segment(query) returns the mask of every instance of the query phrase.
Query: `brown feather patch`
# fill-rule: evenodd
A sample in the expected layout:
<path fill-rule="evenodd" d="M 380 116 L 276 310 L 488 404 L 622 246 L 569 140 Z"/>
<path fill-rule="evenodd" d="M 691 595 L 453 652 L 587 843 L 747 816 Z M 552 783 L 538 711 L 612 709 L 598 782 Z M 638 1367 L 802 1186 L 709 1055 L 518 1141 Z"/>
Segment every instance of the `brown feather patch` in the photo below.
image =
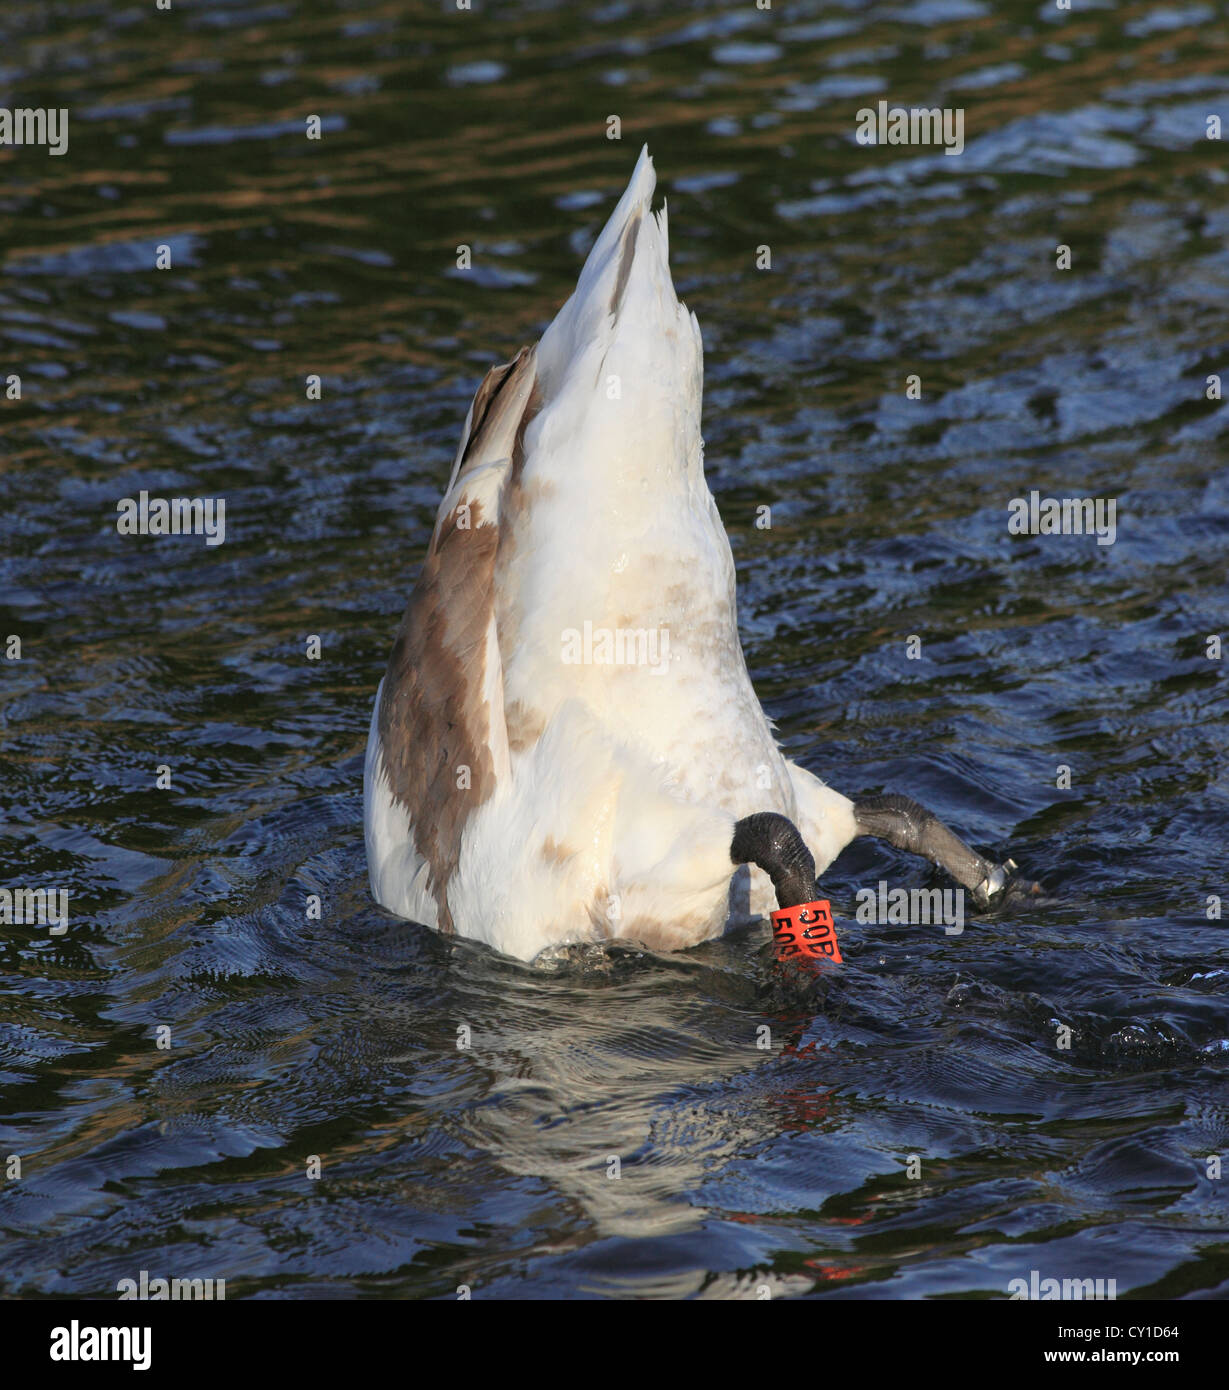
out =
<path fill-rule="evenodd" d="M 447 885 L 459 858 L 461 830 L 469 815 L 489 797 L 494 787 L 494 770 L 487 740 L 490 715 L 481 691 L 485 672 L 486 634 L 493 607 L 493 572 L 499 529 L 479 524 L 480 506 L 470 503 L 470 528 L 457 527 L 458 511 L 451 513 L 435 538 L 396 637 L 386 674 L 379 716 L 380 741 L 391 794 L 410 812 L 417 850 L 429 866 L 429 885 L 438 905 L 440 931 L 451 934 L 453 926 L 447 903 Z M 451 600 L 463 590 L 470 600 L 463 609 Z"/>
<path fill-rule="evenodd" d="M 459 859 L 462 832 L 469 817 L 491 796 L 496 783 L 491 745 L 493 721 L 504 722 L 504 709 L 492 710 L 485 693 L 488 631 L 495 618 L 495 562 L 500 536 L 498 513 L 488 519 L 482 503 L 459 487 L 468 471 L 505 456 L 511 465 L 512 440 L 523 435 L 525 406 L 536 368 L 533 351 L 523 348 L 512 362 L 491 369 L 479 387 L 470 414 L 470 430 L 452 493 L 455 505 L 438 521 L 425 561 L 397 632 L 385 677 L 378 718 L 379 739 L 391 795 L 409 812 L 416 849 L 428 866 L 428 885 L 437 904 L 438 928 L 447 935 L 455 931 L 446 893 Z"/>

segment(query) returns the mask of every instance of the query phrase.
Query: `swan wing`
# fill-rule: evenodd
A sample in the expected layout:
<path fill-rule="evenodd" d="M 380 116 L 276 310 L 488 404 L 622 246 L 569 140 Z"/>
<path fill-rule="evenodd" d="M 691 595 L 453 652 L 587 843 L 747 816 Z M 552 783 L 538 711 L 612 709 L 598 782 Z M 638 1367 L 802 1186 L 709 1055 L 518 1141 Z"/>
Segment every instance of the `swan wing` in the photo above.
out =
<path fill-rule="evenodd" d="M 495 568 L 503 495 L 532 410 L 536 375 L 535 351 L 524 347 L 510 362 L 490 369 L 476 393 L 423 566 L 398 631 L 377 704 L 375 723 L 379 753 L 376 775 L 384 779 L 384 792 L 410 821 L 413 847 L 426 869 L 424 885 L 434 902 L 439 930 L 452 931 L 446 888 L 457 864 L 464 825 L 510 771 L 502 669 L 495 614 Z"/>

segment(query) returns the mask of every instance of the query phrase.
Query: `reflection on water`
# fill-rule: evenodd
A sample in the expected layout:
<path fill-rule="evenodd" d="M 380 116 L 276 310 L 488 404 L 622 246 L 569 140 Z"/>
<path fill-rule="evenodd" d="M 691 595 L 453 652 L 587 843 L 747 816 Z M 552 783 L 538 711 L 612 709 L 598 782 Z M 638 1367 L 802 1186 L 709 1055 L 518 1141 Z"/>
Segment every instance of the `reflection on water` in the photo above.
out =
<path fill-rule="evenodd" d="M 24 647 L 4 668 L 0 780 L 2 880 L 68 888 L 70 931 L 0 930 L 0 1146 L 24 1165 L 0 1190 L 4 1292 L 108 1294 L 137 1274 L 224 1277 L 233 1296 L 517 1296 L 994 1295 L 1034 1268 L 1161 1296 L 1225 1294 L 1229 1253 L 1207 1155 L 1226 1153 L 1229 958 L 1206 895 L 1225 892 L 1227 700 L 1205 638 L 1224 629 L 1229 508 L 1225 414 L 1205 385 L 1229 368 L 1229 174 L 1206 118 L 1229 119 L 1224 5 L 1077 7 L 961 0 L 914 4 L 508 3 L 473 12 L 395 2 L 134 7 L 11 0 L 0 19 L 3 103 L 69 109 L 68 154 L 0 146 L 0 384 L 20 374 L 21 398 L 0 398 L 0 622 Z M 390 920 L 369 902 L 361 846 L 361 754 L 373 694 L 475 383 L 554 314 L 645 139 L 669 201 L 675 281 L 705 332 L 707 461 L 740 567 L 740 620 L 753 677 L 792 754 L 849 793 L 901 789 L 1046 883 L 1047 897 L 949 937 L 931 929 L 845 925 L 841 974 L 809 988 L 773 974 L 760 930 L 671 959 L 620 947 L 524 967 Z M 227 499 L 226 545 L 117 537 L 115 504 L 141 491 Z M 1117 499 L 1117 541 L 1007 536 L 1007 502 L 1031 490 Z M 856 145 L 855 113 L 878 102 L 963 108 L 965 152 Z M 850 850 L 826 880 L 840 912 L 864 884 L 929 882 L 920 864 L 868 843 Z"/>

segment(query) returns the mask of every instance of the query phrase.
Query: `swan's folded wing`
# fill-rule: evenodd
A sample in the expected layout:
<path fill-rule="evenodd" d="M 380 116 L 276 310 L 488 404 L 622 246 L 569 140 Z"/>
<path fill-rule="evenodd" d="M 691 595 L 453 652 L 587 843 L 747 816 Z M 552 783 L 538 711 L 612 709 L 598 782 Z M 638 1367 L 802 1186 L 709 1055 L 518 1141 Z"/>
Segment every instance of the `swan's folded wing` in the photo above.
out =
<path fill-rule="evenodd" d="M 532 413 L 536 370 L 534 349 L 525 348 L 511 362 L 491 369 L 477 391 L 424 564 L 398 632 L 383 684 L 378 723 L 383 769 L 390 793 L 408 814 L 418 852 L 429 867 L 429 884 L 437 905 L 440 930 L 452 930 L 446 888 L 459 856 L 461 834 L 468 819 L 508 773 L 508 743 L 504 712 L 503 674 L 495 622 L 495 562 L 500 534 L 500 509 L 506 482 L 528 418 Z"/>

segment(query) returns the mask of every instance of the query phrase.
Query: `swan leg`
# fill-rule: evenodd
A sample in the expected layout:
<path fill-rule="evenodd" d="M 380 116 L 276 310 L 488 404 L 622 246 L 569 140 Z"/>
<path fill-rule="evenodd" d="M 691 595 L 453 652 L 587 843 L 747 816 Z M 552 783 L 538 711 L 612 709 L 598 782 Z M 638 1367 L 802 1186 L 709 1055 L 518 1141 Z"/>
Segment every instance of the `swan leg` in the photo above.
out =
<path fill-rule="evenodd" d="M 814 859 L 796 826 L 785 816 L 770 811 L 746 816 L 735 824 L 730 853 L 731 861 L 736 864 L 753 863 L 769 875 L 776 892 L 778 907 L 783 908 L 811 902 L 818 896 Z"/>
<path fill-rule="evenodd" d="M 1016 867 L 1010 858 L 1002 865 L 995 865 L 972 850 L 928 810 L 906 795 L 890 794 L 861 799 L 853 804 L 858 835 L 884 839 L 895 847 L 923 856 L 945 870 L 972 895 L 978 906 L 986 907 L 1005 890 Z"/>

